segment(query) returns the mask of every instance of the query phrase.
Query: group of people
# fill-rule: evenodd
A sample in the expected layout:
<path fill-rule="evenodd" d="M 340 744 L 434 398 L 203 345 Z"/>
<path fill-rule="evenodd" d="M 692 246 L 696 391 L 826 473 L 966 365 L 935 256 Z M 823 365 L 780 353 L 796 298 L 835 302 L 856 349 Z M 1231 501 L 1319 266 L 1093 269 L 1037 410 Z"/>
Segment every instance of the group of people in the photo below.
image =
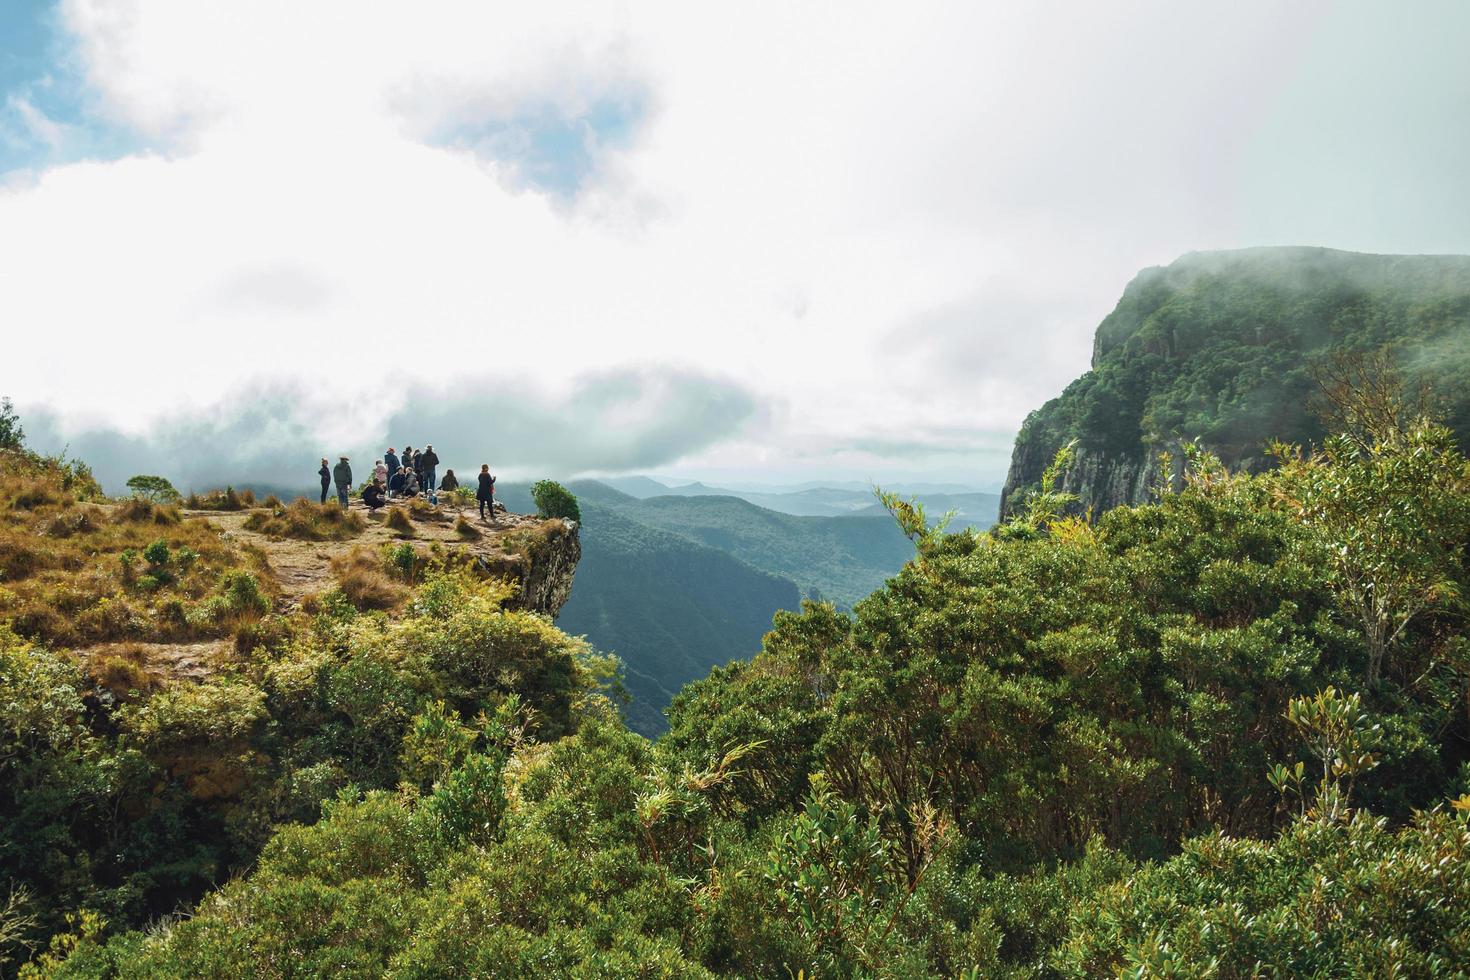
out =
<path fill-rule="evenodd" d="M 457 490 L 461 484 L 452 469 L 446 469 L 442 479 L 437 479 L 437 468 L 440 460 L 429 443 L 422 451 L 406 446 L 400 456 L 392 446 L 388 448 L 383 458 L 375 461 L 372 479 L 362 492 L 363 503 L 371 510 L 375 510 L 393 499 L 409 499 L 424 494 L 437 507 L 438 493 Z M 353 484 L 349 457 L 342 455 L 335 467 L 329 469 L 327 459 L 322 458 L 319 473 L 321 481 L 321 503 L 326 504 L 330 485 L 335 484 L 339 502 L 344 510 L 349 506 L 349 491 Z M 482 464 L 476 494 L 482 519 L 494 520 L 494 491 L 496 478 L 490 474 L 488 464 Z"/>

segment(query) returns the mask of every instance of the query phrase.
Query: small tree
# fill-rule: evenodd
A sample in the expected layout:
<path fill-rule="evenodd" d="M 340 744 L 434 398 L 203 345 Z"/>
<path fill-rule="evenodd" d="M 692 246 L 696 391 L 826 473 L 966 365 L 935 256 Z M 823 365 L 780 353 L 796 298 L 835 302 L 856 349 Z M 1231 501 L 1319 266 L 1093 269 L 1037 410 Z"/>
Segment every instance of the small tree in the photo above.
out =
<path fill-rule="evenodd" d="M 128 479 L 126 485 L 135 497 L 160 504 L 177 503 L 182 497 L 169 480 L 161 476 L 151 475 L 136 475 Z"/>
<path fill-rule="evenodd" d="M 1458 599 L 1460 589 L 1455 577 L 1460 551 L 1470 529 L 1470 474 L 1448 428 L 1420 418 L 1401 434 L 1386 430 L 1373 442 L 1342 435 L 1328 439 L 1320 453 L 1306 460 L 1289 448 L 1277 445 L 1271 451 L 1286 461 L 1282 473 L 1283 495 L 1314 535 L 1312 543 L 1331 568 L 1340 607 L 1361 627 L 1369 653 L 1367 683 L 1377 684 L 1389 649 L 1418 614 Z"/>
<path fill-rule="evenodd" d="M 24 432 L 10 398 L 2 398 L 0 402 L 0 449 L 11 450 L 18 450 L 24 447 Z"/>
<path fill-rule="evenodd" d="M 1362 708 L 1359 694 L 1342 695 L 1332 686 L 1311 697 L 1300 697 L 1290 700 L 1287 717 L 1321 765 L 1321 773 L 1314 799 L 1309 806 L 1304 785 L 1306 780 L 1305 764 L 1298 762 L 1291 768 L 1277 764 L 1268 771 L 1268 780 L 1283 796 L 1294 795 L 1300 796 L 1303 815 L 1311 814 L 1324 821 L 1344 820 L 1349 812 L 1352 789 L 1356 779 L 1377 766 L 1377 757 L 1369 750 L 1380 735 L 1381 727 L 1373 722 Z"/>
<path fill-rule="evenodd" d="M 531 493 L 539 514 L 542 518 L 559 518 L 580 521 L 580 511 L 576 497 L 560 483 L 550 480 L 542 480 L 532 484 Z"/>

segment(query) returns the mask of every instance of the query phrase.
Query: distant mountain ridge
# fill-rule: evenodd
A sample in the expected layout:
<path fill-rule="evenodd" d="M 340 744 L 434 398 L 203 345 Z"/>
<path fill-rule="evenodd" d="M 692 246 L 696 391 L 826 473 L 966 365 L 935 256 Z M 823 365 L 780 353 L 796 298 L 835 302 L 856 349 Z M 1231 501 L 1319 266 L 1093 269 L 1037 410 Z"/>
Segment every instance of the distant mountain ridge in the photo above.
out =
<path fill-rule="evenodd" d="M 887 512 L 877 503 L 872 485 L 849 481 L 810 482 L 786 486 L 778 485 L 735 484 L 730 486 L 716 486 L 697 481 L 683 484 L 661 482 L 645 475 L 600 478 L 594 481 L 641 500 L 662 496 L 723 496 L 734 497 L 763 508 L 792 516 L 832 517 L 848 516 L 887 517 Z M 952 508 L 958 509 L 960 522 L 983 529 L 994 523 L 999 513 L 999 493 L 959 484 L 901 483 L 883 487 L 906 496 L 917 496 L 932 515 L 938 516 Z"/>
<path fill-rule="evenodd" d="M 830 600 L 845 608 L 872 592 L 911 558 L 914 547 L 891 520 L 849 516 L 833 517 L 799 516 L 779 513 L 730 495 L 661 496 L 638 500 L 597 481 L 577 481 L 570 486 L 580 499 L 607 506 L 638 522 L 731 554 L 754 567 L 795 581 L 805 596 Z"/>
<path fill-rule="evenodd" d="M 1284 247 L 1189 253 L 1168 266 L 1145 269 L 1128 284 L 1116 308 L 1097 328 L 1091 369 L 1027 418 L 1016 440 L 1001 507 L 1010 508 L 1022 490 L 1037 483 L 1060 447 L 1075 440 L 1076 454 L 1061 483 L 1087 507 L 1100 510 L 1148 499 L 1159 453 L 1195 438 L 1233 467 L 1259 469 L 1267 464 L 1262 447 L 1270 439 L 1309 444 L 1323 437 L 1322 426 L 1305 406 L 1315 389 L 1310 368 L 1332 350 L 1373 350 L 1391 344 L 1406 376 L 1426 382 L 1443 397 L 1448 422 L 1463 440 L 1470 435 L 1470 256 L 1367 255 L 1321 248 Z"/>

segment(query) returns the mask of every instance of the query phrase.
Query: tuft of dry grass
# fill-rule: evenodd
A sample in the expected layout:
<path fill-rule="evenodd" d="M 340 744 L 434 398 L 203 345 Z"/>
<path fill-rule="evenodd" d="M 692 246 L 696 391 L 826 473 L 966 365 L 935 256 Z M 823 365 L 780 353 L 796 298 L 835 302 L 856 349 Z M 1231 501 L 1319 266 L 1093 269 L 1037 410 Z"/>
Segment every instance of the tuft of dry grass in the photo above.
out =
<path fill-rule="evenodd" d="M 358 546 L 349 552 L 332 559 L 331 566 L 341 591 L 353 605 L 360 609 L 394 609 L 408 596 L 408 589 L 388 574 L 378 553 Z"/>
<path fill-rule="evenodd" d="M 143 499 L 134 497 L 127 500 L 117 506 L 112 515 L 114 522 L 119 523 L 170 525 L 178 524 L 180 519 L 179 509 L 174 505 L 159 505 Z"/>
<path fill-rule="evenodd" d="M 243 527 L 277 539 L 290 538 L 310 541 L 347 540 L 357 536 L 365 529 L 366 523 L 359 513 L 343 510 L 335 504 L 317 504 L 303 498 L 299 498 L 286 507 L 279 507 L 272 511 L 257 511 L 247 517 Z"/>
<path fill-rule="evenodd" d="M 86 666 L 86 674 L 97 685 L 107 690 L 118 700 L 125 700 L 135 693 L 140 694 L 150 693 L 164 685 L 163 679 L 150 671 L 143 646 L 136 644 L 131 644 L 109 651 L 107 655 L 94 658 Z"/>
<path fill-rule="evenodd" d="M 432 505 L 425 499 L 421 497 L 411 499 L 407 506 L 410 517 L 415 520 L 436 523 L 443 523 L 449 520 L 448 513 Z"/>
<path fill-rule="evenodd" d="M 384 522 L 385 526 L 393 530 L 401 537 L 406 538 L 415 537 L 417 533 L 408 514 L 402 507 L 395 506 L 388 508 Z"/>
<path fill-rule="evenodd" d="M 185 499 L 185 506 L 192 510 L 237 511 L 244 509 L 247 505 L 239 494 L 231 486 L 223 490 L 208 491 L 204 494 L 192 493 Z M 253 504 L 253 493 L 250 498 Z"/>
<path fill-rule="evenodd" d="M 52 538 L 68 538 L 77 534 L 84 534 L 96 529 L 98 521 L 98 510 L 89 507 L 85 509 L 67 510 L 53 518 L 45 525 L 43 533 Z"/>
<path fill-rule="evenodd" d="M 455 521 L 454 529 L 456 534 L 460 539 L 468 541 L 478 540 L 483 537 L 483 533 L 461 514 Z"/>
<path fill-rule="evenodd" d="M 41 475 L 19 477 L 12 482 L 8 488 L 9 508 L 17 510 L 35 510 L 42 507 L 69 507 L 75 502 L 74 497 L 52 481 Z"/>
<path fill-rule="evenodd" d="M 567 533 L 567 525 L 560 519 L 550 519 L 530 528 L 522 528 L 505 535 L 502 545 L 506 550 L 534 561 L 538 557 L 557 539 Z"/>

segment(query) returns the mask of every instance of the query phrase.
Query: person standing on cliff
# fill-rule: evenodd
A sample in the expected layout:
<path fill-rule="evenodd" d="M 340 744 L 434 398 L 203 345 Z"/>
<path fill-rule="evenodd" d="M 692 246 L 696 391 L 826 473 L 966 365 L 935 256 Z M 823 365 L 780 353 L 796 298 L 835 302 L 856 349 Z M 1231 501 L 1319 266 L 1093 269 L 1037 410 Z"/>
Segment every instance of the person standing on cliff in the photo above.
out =
<path fill-rule="evenodd" d="M 488 464 L 483 464 L 478 479 L 477 500 L 478 500 L 481 519 L 485 521 L 488 509 L 488 519 L 490 523 L 494 523 L 494 485 L 497 479 L 490 474 Z"/>
<path fill-rule="evenodd" d="M 349 506 L 349 490 L 352 485 L 352 473 L 348 457 L 344 455 L 339 458 L 339 463 L 333 468 L 332 473 L 341 507 L 345 512 Z"/>
<path fill-rule="evenodd" d="M 436 468 L 440 458 L 435 454 L 432 444 L 428 444 L 420 458 L 421 462 L 421 470 L 420 475 L 421 483 L 426 493 L 432 491 L 436 488 Z"/>
<path fill-rule="evenodd" d="M 373 476 L 374 480 L 380 484 L 386 486 L 389 470 L 383 460 L 377 460 L 374 467 Z"/>
<path fill-rule="evenodd" d="M 390 477 L 398 472 L 401 465 L 399 459 L 393 447 L 388 447 L 383 459 L 383 462 L 387 469 Z"/>
<path fill-rule="evenodd" d="M 319 473 L 321 485 L 321 492 L 320 503 L 324 505 L 327 499 L 331 480 L 331 475 L 327 458 L 322 458 Z"/>

